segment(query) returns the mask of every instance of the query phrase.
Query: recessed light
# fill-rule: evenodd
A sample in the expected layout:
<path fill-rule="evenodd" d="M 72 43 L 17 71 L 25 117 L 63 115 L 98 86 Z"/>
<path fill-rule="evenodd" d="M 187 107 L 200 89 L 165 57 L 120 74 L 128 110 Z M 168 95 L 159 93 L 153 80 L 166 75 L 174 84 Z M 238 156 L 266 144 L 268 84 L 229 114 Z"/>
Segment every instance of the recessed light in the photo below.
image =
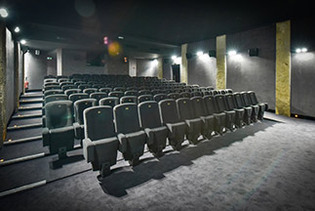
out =
<path fill-rule="evenodd" d="M 4 18 L 8 17 L 8 13 L 6 9 L 4 8 L 0 8 L 0 15 L 3 19 Z"/>

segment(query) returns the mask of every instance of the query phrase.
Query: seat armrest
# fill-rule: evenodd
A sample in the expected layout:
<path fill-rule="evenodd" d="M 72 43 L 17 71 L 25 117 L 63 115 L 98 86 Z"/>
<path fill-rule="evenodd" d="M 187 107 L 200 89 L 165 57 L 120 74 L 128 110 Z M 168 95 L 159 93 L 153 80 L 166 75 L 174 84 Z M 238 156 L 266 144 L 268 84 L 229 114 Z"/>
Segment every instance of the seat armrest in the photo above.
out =
<path fill-rule="evenodd" d="M 89 139 L 90 138 L 84 138 L 82 144 L 83 142 L 83 155 L 87 162 L 93 162 L 95 157 L 95 146 L 94 142 Z"/>
<path fill-rule="evenodd" d="M 127 151 L 127 138 L 125 134 L 119 133 L 117 136 L 117 137 L 119 141 L 119 151 L 121 151 L 123 153 Z"/>
<path fill-rule="evenodd" d="M 49 144 L 50 135 L 49 134 L 49 129 L 46 127 L 42 129 L 42 136 L 43 142 L 43 146 L 48 146 Z"/>
<path fill-rule="evenodd" d="M 73 125 L 75 134 L 75 138 L 79 139 L 81 137 L 79 137 L 81 125 L 77 122 L 74 122 Z"/>
<path fill-rule="evenodd" d="M 147 136 L 147 143 L 148 145 L 152 145 L 154 142 L 154 134 L 152 130 L 148 128 L 145 128 L 144 130 Z"/>

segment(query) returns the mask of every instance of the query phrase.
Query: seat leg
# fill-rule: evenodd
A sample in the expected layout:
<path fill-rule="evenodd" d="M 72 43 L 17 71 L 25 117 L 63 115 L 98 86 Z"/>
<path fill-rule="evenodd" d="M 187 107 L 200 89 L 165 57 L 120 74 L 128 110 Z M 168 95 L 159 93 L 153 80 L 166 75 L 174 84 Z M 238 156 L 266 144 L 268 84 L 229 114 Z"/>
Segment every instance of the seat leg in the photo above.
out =
<path fill-rule="evenodd" d="M 106 177 L 107 176 L 111 173 L 110 168 L 110 163 L 108 162 L 104 163 L 101 164 L 100 174 L 102 178 Z"/>
<path fill-rule="evenodd" d="M 133 159 L 128 161 L 131 166 L 135 166 L 139 164 L 140 163 L 139 158 L 140 157 L 134 157 Z"/>

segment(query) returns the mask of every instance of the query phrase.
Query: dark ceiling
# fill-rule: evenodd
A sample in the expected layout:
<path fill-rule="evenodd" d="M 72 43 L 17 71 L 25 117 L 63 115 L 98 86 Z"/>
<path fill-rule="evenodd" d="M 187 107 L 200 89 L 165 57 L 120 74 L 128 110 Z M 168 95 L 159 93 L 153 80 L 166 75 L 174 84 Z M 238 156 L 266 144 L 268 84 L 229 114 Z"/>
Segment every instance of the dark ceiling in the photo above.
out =
<path fill-rule="evenodd" d="M 9 0 L 0 2 L 0 6 L 7 7 L 10 15 L 7 21 L 8 26 L 20 25 L 22 30 L 19 36 L 29 40 L 30 47 L 48 50 L 52 50 L 58 47 L 73 49 L 95 49 L 103 47 L 103 37 L 108 36 L 110 40 L 118 40 L 118 36 L 125 37 L 120 41 L 128 53 L 140 52 L 153 55 L 164 55 L 177 51 L 181 44 L 215 37 L 217 35 L 236 32 L 273 23 L 277 21 L 310 16 L 314 13 L 311 2 L 294 0 L 262 1 L 201 1 L 197 0 L 185 1 L 152 1 L 148 0 L 142 1 L 98 0 L 54 0 L 50 1 L 38 0 Z"/>

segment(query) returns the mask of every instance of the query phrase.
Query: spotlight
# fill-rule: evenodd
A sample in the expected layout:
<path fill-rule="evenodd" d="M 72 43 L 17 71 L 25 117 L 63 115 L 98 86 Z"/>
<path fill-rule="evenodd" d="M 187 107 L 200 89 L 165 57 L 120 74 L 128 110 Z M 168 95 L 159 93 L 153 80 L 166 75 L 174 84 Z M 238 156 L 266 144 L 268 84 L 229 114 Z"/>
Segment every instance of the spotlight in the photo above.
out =
<path fill-rule="evenodd" d="M 20 28 L 18 26 L 14 28 L 14 32 L 17 33 L 21 32 L 20 31 Z"/>
<path fill-rule="evenodd" d="M 203 55 L 203 52 L 202 51 L 198 51 L 197 54 L 198 58 L 199 57 Z"/>
<path fill-rule="evenodd" d="M 235 50 L 230 50 L 228 53 L 229 56 L 235 56 L 237 53 L 237 51 Z"/>
<path fill-rule="evenodd" d="M 22 39 L 21 41 L 20 39 L 20 43 L 23 45 L 25 45 L 27 43 L 26 40 Z"/>
<path fill-rule="evenodd" d="M 308 51 L 308 49 L 304 47 L 302 48 L 298 48 L 294 51 L 297 53 L 304 53 Z"/>
<path fill-rule="evenodd" d="M 6 9 L 4 8 L 0 8 L 0 15 L 3 19 L 4 18 L 8 17 L 8 13 Z"/>

